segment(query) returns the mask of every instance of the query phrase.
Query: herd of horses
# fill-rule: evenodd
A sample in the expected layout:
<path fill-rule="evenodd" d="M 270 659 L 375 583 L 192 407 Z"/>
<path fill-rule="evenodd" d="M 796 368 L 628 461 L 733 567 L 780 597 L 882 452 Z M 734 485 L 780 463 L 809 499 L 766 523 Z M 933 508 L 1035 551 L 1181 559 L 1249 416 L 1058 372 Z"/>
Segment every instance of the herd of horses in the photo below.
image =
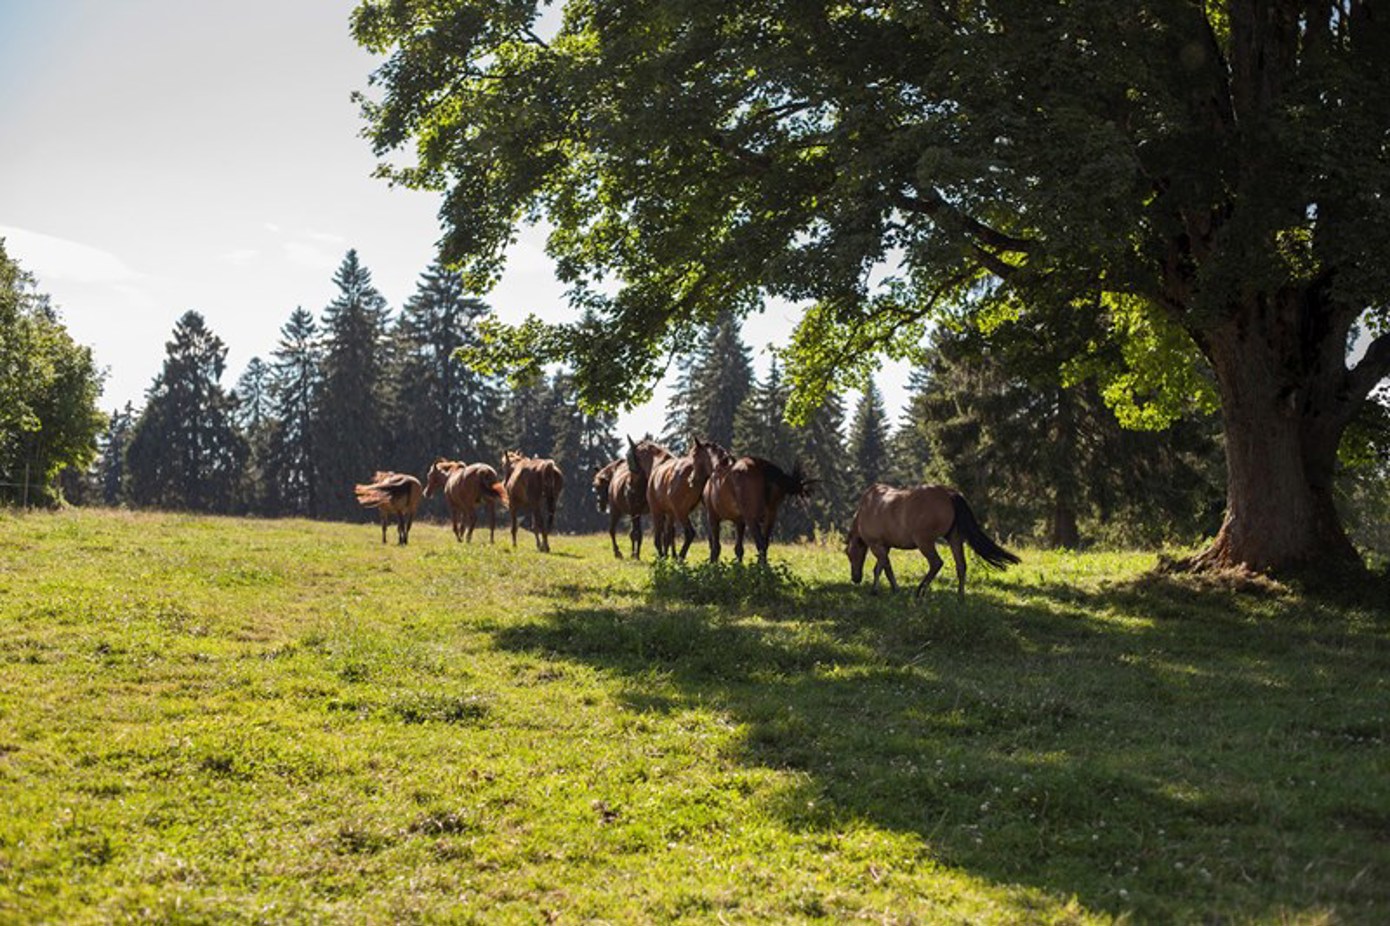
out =
<path fill-rule="evenodd" d="M 591 481 L 599 509 L 609 514 L 609 535 L 615 557 L 624 558 L 616 536 L 621 518 L 629 518 L 630 556 L 640 558 L 643 540 L 642 517 L 649 517 L 657 556 L 684 559 L 697 533 L 691 515 L 703 508 L 712 563 L 721 557 L 721 527 L 727 521 L 734 527 L 734 559 L 743 562 L 745 533 L 751 533 L 758 561 L 765 564 L 778 513 L 785 502 L 809 497 L 817 480 L 808 478 L 798 463 L 789 473 L 770 460 L 748 455 L 736 457 L 717 443 L 694 439 L 682 456 L 651 440 L 629 440 L 626 455 L 600 468 Z M 527 514 L 538 550 L 547 552 L 564 477 L 556 462 L 508 450 L 501 458 L 501 472 L 488 464 L 436 459 L 422 482 L 412 474 L 378 471 L 370 483 L 354 486 L 359 503 L 379 510 L 383 544 L 391 521 L 395 519 L 398 544 L 407 545 L 411 526 L 422 499 L 441 493 L 449 509 L 456 540 L 471 542 L 480 505 L 488 508 L 490 541 L 495 542 L 498 503 L 508 510 L 514 548 L 520 515 Z M 894 592 L 898 587 L 889 558 L 890 549 L 917 549 L 927 560 L 930 568 L 914 592 L 920 598 L 944 564 L 935 544 L 943 538 L 952 551 L 959 595 L 964 595 L 967 545 L 989 566 L 1002 569 L 1020 560 L 985 534 L 965 498 L 955 489 L 929 485 L 901 489 L 875 483 L 863 492 L 849 530 L 846 549 L 853 583 L 861 582 L 868 553 L 874 554 L 873 589 L 883 575 Z M 677 527 L 682 530 L 677 551 Z"/>

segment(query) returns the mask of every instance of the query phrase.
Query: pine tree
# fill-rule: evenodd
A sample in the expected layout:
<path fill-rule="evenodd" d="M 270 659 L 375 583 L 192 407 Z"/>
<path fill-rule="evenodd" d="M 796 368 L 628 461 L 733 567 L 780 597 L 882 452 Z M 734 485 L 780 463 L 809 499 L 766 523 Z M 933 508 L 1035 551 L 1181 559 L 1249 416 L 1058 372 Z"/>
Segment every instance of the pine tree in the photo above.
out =
<path fill-rule="evenodd" d="M 314 517 L 319 514 L 315 446 L 316 431 L 315 418 L 321 381 L 320 348 L 316 323 L 308 310 L 297 307 L 280 331 L 280 339 L 273 353 L 270 415 L 273 425 L 269 435 L 265 468 L 268 502 L 276 512 Z"/>
<path fill-rule="evenodd" d="M 392 461 L 385 458 L 389 407 L 384 383 L 388 313 L 385 300 L 372 284 L 370 271 L 360 263 L 356 250 L 350 250 L 333 278 L 340 292 L 325 310 L 323 320 L 322 379 L 315 410 L 315 444 L 320 514 L 339 518 L 354 517 L 359 507 L 353 495 L 353 485 L 369 478 L 378 469 L 407 469 L 420 461 Z"/>
<path fill-rule="evenodd" d="M 260 514 L 272 514 L 276 507 L 271 485 L 266 476 L 271 439 L 276 423 L 272 416 L 272 368 L 258 357 L 252 357 L 238 382 L 234 393 L 236 403 L 234 419 L 247 446 L 247 455 L 241 490 L 243 504 L 247 510 Z"/>
<path fill-rule="evenodd" d="M 128 401 L 123 409 L 112 410 L 108 427 L 100 442 L 100 454 L 97 465 L 97 479 L 102 503 L 111 507 L 122 504 L 126 501 L 125 489 L 126 453 L 137 417 L 132 404 Z"/>
<path fill-rule="evenodd" d="M 850 432 L 848 451 L 850 457 L 853 491 L 858 492 L 883 479 L 887 468 L 888 429 L 883 401 L 876 385 L 870 382 L 856 406 Z"/>
<path fill-rule="evenodd" d="M 477 320 L 489 311 L 482 301 L 466 297 L 461 276 L 436 263 L 422 275 L 416 292 L 404 307 L 393 332 L 396 361 L 391 372 L 394 414 L 394 459 L 431 460 L 439 456 L 470 461 L 494 461 L 503 448 L 497 438 L 500 421 L 500 390 L 496 381 L 470 370 L 456 357 L 457 350 L 478 346 Z"/>
<path fill-rule="evenodd" d="M 725 311 L 703 330 L 699 346 L 681 372 L 668 404 L 663 441 L 673 447 L 685 447 L 692 435 L 730 447 L 735 440 L 735 418 L 753 385 L 753 374 L 749 349 L 741 340 L 738 317 Z"/>
<path fill-rule="evenodd" d="M 538 376 L 533 379 L 513 385 L 503 405 L 503 427 L 504 449 L 518 450 L 529 456 L 548 456 L 555 444 L 553 398 L 551 383 L 543 376 Z"/>
<path fill-rule="evenodd" d="M 885 482 L 895 486 L 915 486 L 925 482 L 932 459 L 930 441 L 926 432 L 927 411 L 926 404 L 929 399 L 930 382 L 923 369 L 914 369 L 909 374 L 908 387 L 908 402 L 901 415 L 899 425 L 890 437 L 887 453 Z"/>
<path fill-rule="evenodd" d="M 146 406 L 133 430 L 126 457 L 130 501 L 138 505 L 199 511 L 226 512 L 233 510 L 246 450 L 233 421 L 235 401 L 220 385 L 227 349 L 222 340 L 207 328 L 201 314 L 189 310 L 176 324 L 163 367 L 148 392 Z"/>
<path fill-rule="evenodd" d="M 784 419 L 789 392 L 776 358 L 771 361 L 766 379 L 755 382 L 738 411 L 732 448 L 736 448 L 737 455 L 751 455 L 763 457 L 789 468 L 799 448 L 799 441 L 794 430 Z"/>
<path fill-rule="evenodd" d="M 806 473 L 817 481 L 810 498 L 803 505 L 795 504 L 788 507 L 786 536 L 834 535 L 846 527 L 851 513 L 849 496 L 854 477 L 845 446 L 843 432 L 845 414 L 843 401 L 838 394 L 831 392 L 806 424 L 797 430 L 798 447 L 795 459 L 802 465 Z"/>
<path fill-rule="evenodd" d="M 618 456 L 621 444 L 615 432 L 617 416 L 612 413 L 589 414 L 578 408 L 573 380 L 569 373 L 561 371 L 553 378 L 550 393 L 551 397 L 553 444 L 549 454 L 560 467 L 567 481 L 567 490 L 562 496 L 557 518 L 557 528 L 570 532 L 588 532 L 602 529 L 606 524 L 606 517 L 598 512 L 588 488 L 596 471 Z"/>

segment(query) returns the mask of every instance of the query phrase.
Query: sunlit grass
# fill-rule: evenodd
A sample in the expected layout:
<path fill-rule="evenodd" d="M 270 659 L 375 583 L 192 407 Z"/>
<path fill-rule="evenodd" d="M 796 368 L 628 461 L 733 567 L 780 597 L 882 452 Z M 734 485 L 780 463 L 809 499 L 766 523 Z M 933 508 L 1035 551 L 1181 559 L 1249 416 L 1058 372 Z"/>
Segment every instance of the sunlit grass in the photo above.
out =
<path fill-rule="evenodd" d="M 1390 620 L 1382 606 L 1313 600 L 1285 587 L 1249 591 L 1153 577 L 1153 554 L 1025 552 L 1024 564 L 1003 574 L 972 566 L 964 602 L 943 577 L 925 602 L 851 586 L 838 546 L 774 547 L 772 570 L 698 565 L 662 567 L 611 558 L 607 537 L 557 537 L 550 557 L 523 545 L 456 544 L 447 528 L 418 524 L 409 547 L 381 546 L 376 526 L 80 511 L 0 518 L 0 905 L 0 922 L 811 922 L 1383 922 L 1390 899 L 1390 765 L 1384 743 L 1390 707 Z M 926 565 L 918 555 L 894 554 L 900 581 L 911 589 Z"/>

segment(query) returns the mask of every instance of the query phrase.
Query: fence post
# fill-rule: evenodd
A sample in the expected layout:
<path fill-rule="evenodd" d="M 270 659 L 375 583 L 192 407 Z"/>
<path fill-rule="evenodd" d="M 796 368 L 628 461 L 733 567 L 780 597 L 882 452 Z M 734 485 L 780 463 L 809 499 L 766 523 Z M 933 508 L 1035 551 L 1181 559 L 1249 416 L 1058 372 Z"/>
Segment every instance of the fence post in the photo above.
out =
<path fill-rule="evenodd" d="M 29 479 L 30 475 L 30 464 L 26 459 L 22 491 L 22 509 L 28 510 Z"/>

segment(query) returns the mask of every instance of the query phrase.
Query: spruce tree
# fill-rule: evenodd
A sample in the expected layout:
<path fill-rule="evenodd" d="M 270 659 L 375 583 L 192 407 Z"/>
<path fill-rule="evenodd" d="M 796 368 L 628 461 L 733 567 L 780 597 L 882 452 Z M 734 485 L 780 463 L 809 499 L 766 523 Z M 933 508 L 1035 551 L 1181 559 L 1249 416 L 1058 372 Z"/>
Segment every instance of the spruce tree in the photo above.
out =
<path fill-rule="evenodd" d="M 562 370 L 552 380 L 550 394 L 551 398 L 553 443 L 550 454 L 565 474 L 567 489 L 562 496 L 557 518 L 557 528 L 569 532 L 587 532 L 601 529 L 607 524 L 606 519 L 592 503 L 592 496 L 588 489 L 593 476 L 598 470 L 618 456 L 622 445 L 615 432 L 616 416 L 611 412 L 587 413 L 579 409 L 572 377 Z"/>
<path fill-rule="evenodd" d="M 315 451 L 320 513 L 335 518 L 355 517 L 358 508 L 352 486 L 369 478 L 376 470 L 408 469 L 420 461 L 396 461 L 385 459 L 387 426 L 397 424 L 388 418 L 388 398 L 385 387 L 387 305 L 372 283 L 370 271 L 362 265 L 355 250 L 350 250 L 333 278 L 340 292 L 324 311 L 323 324 L 322 380 L 315 409 Z"/>
<path fill-rule="evenodd" d="M 735 416 L 752 388 L 753 374 L 749 348 L 741 340 L 738 316 L 726 310 L 705 328 L 687 365 L 683 366 L 676 386 L 668 403 L 666 426 L 662 440 L 674 447 L 684 447 L 692 435 L 729 447 L 735 442 Z"/>
<path fill-rule="evenodd" d="M 113 410 L 109 418 L 109 425 L 101 439 L 97 467 L 97 479 L 102 503 L 108 506 L 120 505 L 126 501 L 125 491 L 126 453 L 137 417 L 132 404 L 128 401 L 124 408 Z"/>
<path fill-rule="evenodd" d="M 795 431 L 785 420 L 784 416 L 789 394 L 779 363 L 774 357 L 765 378 L 754 383 L 736 415 L 734 442 L 731 449 L 735 449 L 736 455 L 752 455 L 769 459 L 785 467 L 790 467 L 799 448 L 799 442 Z"/>
<path fill-rule="evenodd" d="M 236 400 L 219 385 L 225 366 L 226 346 L 206 325 L 201 314 L 190 310 L 176 324 L 163 367 L 147 394 L 147 403 L 133 430 L 126 456 L 129 497 L 136 505 L 210 512 L 230 512 L 234 507 L 246 449 L 233 420 Z"/>
<path fill-rule="evenodd" d="M 875 384 L 870 382 L 856 406 L 850 432 L 848 451 L 852 468 L 852 483 L 856 493 L 883 479 L 887 469 L 888 433 L 886 414 L 881 395 Z"/>
<path fill-rule="evenodd" d="M 543 375 L 513 385 L 503 404 L 503 449 L 518 450 L 527 456 L 549 456 L 555 443 L 554 418 L 554 399 L 551 384 Z"/>
<path fill-rule="evenodd" d="M 843 401 L 837 393 L 830 392 L 805 424 L 796 430 L 798 444 L 795 461 L 800 463 L 807 475 L 818 481 L 806 503 L 787 506 L 787 537 L 819 535 L 833 536 L 846 527 L 851 512 L 849 496 L 854 479 L 843 436 L 845 412 Z"/>
<path fill-rule="evenodd" d="M 415 294 L 406 302 L 393 332 L 396 361 L 391 372 L 394 418 L 393 439 L 396 459 L 428 461 L 440 456 L 470 461 L 494 461 L 502 449 L 497 434 L 501 419 L 500 390 L 496 381 L 472 371 L 459 360 L 457 351 L 478 346 L 477 321 L 489 312 L 485 303 L 466 296 L 461 276 L 436 263 L 422 274 Z"/>
<path fill-rule="evenodd" d="M 241 493 L 243 505 L 247 510 L 260 514 L 273 513 L 276 506 L 272 488 L 267 477 L 267 461 L 270 455 L 270 442 L 276 423 L 272 416 L 272 391 L 273 369 L 258 357 L 252 357 L 238 382 L 235 391 L 235 421 L 247 446 L 247 457 L 242 479 Z"/>
<path fill-rule="evenodd" d="M 317 326 L 311 313 L 298 306 L 280 331 L 280 340 L 272 354 L 271 409 L 272 429 L 269 435 L 265 468 L 268 495 L 277 513 L 315 516 L 319 515 L 315 445 L 316 433 L 315 418 L 321 381 L 320 348 Z"/>

